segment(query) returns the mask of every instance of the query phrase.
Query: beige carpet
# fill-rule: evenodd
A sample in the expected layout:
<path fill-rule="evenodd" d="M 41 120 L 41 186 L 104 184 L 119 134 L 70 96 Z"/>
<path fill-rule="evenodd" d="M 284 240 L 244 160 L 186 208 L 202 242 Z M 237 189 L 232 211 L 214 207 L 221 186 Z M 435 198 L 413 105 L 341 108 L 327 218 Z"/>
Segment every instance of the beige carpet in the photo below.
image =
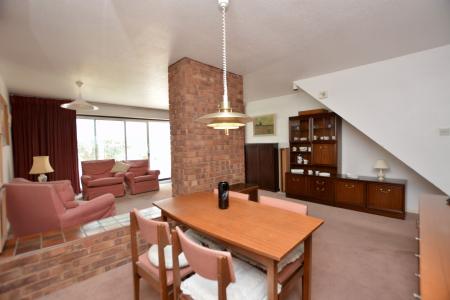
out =
<path fill-rule="evenodd" d="M 168 198 L 172 196 L 172 186 L 170 181 L 165 181 L 167 182 L 160 183 L 160 190 L 158 191 L 151 192 L 134 195 L 127 193 L 124 197 L 116 198 L 115 200 L 116 204 L 116 208 L 117 214 L 129 213 L 133 208 L 142 209 L 152 206 L 152 203 L 155 201 Z"/>
<path fill-rule="evenodd" d="M 416 232 L 416 215 L 408 215 L 407 220 L 399 220 L 306 202 L 302 202 L 308 205 L 310 215 L 325 219 L 325 223 L 315 234 L 313 239 L 312 300 L 378 300 L 382 299 L 403 300 L 412 299 L 412 293 L 417 292 L 418 282 L 414 275 L 418 267 L 418 263 L 414 255 L 417 250 L 417 244 L 414 239 Z M 130 265 L 126 265 L 69 287 L 42 298 L 49 300 L 57 299 L 70 300 L 86 299 L 102 300 L 119 299 L 124 300 L 133 298 Z M 158 299 L 158 295 L 146 285 L 141 284 L 141 299 Z M 261 194 L 273 195 L 279 198 L 284 198 L 283 194 L 261 191 Z M 299 299 L 298 295 L 293 294 L 291 299 Z"/>

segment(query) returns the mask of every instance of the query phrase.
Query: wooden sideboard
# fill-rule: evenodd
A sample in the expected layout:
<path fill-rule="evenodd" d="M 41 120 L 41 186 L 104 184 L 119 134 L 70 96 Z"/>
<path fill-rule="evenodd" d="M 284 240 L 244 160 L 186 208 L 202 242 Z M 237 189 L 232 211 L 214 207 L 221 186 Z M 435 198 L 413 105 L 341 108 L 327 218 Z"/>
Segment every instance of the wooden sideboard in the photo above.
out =
<path fill-rule="evenodd" d="M 338 174 L 327 177 L 308 175 L 295 174 L 288 172 L 286 174 L 286 196 L 303 200 L 361 211 L 397 218 L 405 219 L 405 196 L 406 180 L 392 179 L 387 179 L 380 181 L 375 177 L 368 177 L 348 178 L 342 175 Z"/>
<path fill-rule="evenodd" d="M 419 273 L 420 289 L 419 294 L 414 296 L 416 299 L 429 300 L 446 300 L 450 299 L 450 206 L 445 203 L 449 196 L 435 195 L 424 195 L 420 197 L 419 208 L 419 238 Z"/>

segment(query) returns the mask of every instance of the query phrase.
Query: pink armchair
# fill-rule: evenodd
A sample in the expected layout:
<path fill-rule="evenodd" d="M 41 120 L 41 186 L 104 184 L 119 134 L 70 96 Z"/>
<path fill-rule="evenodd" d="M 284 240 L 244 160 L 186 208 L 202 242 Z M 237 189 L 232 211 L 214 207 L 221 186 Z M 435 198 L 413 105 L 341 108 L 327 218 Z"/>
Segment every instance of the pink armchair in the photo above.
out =
<path fill-rule="evenodd" d="M 94 198 L 107 193 L 111 193 L 117 197 L 125 196 L 125 189 L 123 184 L 124 180 L 124 173 L 112 173 L 111 171 L 115 163 L 115 159 L 109 159 L 107 160 L 99 160 L 85 161 L 81 162 L 82 168 L 82 174 L 81 178 L 83 198 L 87 200 Z"/>
<path fill-rule="evenodd" d="M 115 215 L 114 195 L 110 194 L 105 194 L 90 201 L 81 203 L 73 200 L 75 196 L 70 181 L 66 180 L 43 183 L 30 182 L 22 179 L 20 180 L 15 180 L 11 183 L 5 184 L 6 192 L 7 216 L 15 236 L 21 236 L 58 229 L 62 229 L 86 223 L 103 218 Z"/>
<path fill-rule="evenodd" d="M 126 174 L 125 172 L 125 180 L 127 184 L 130 189 L 131 194 L 135 194 L 152 191 L 159 190 L 159 184 L 158 177 L 161 171 L 157 170 L 149 170 L 149 163 L 147 159 L 143 160 L 130 160 L 123 162 L 131 166 Z"/>

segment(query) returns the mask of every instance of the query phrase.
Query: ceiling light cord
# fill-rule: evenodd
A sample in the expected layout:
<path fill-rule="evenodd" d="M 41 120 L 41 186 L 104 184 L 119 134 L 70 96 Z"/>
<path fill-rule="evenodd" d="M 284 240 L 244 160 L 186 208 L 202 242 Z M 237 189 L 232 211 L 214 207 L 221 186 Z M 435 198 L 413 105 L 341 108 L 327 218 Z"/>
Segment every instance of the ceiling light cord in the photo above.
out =
<path fill-rule="evenodd" d="M 229 109 L 230 107 L 228 98 L 227 79 L 227 62 L 226 41 L 226 8 L 224 5 L 222 8 L 222 46 L 223 66 L 223 85 L 224 93 L 223 95 L 224 109 Z"/>

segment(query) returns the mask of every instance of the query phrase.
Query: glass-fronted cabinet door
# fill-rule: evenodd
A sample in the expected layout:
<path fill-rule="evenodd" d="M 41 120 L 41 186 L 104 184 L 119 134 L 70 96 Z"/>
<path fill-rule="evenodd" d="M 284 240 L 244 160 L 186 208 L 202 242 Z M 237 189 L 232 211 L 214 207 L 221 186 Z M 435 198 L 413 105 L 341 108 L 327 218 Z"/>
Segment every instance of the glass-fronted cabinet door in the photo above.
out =
<path fill-rule="evenodd" d="M 330 114 L 325 114 L 312 118 L 312 126 L 313 132 L 312 137 L 313 141 L 334 141 L 337 139 L 336 118 L 336 114 L 328 113 Z"/>

